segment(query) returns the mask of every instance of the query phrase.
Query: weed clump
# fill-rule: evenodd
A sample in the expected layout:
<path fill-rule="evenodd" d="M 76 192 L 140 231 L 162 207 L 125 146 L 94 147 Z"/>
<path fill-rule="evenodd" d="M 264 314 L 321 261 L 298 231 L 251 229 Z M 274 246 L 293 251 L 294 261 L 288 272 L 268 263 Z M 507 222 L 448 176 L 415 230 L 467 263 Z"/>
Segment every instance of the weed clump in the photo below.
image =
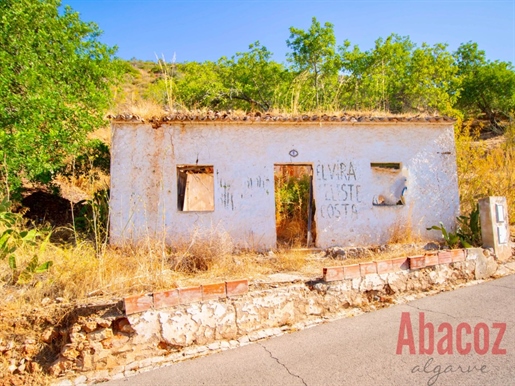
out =
<path fill-rule="evenodd" d="M 200 271 L 206 271 L 216 266 L 224 265 L 228 261 L 234 250 L 234 245 L 229 234 L 226 232 L 217 228 L 204 230 L 197 228 L 192 233 L 191 240 L 187 242 L 178 243 L 171 260 L 172 269 L 177 272 L 192 273 Z"/>

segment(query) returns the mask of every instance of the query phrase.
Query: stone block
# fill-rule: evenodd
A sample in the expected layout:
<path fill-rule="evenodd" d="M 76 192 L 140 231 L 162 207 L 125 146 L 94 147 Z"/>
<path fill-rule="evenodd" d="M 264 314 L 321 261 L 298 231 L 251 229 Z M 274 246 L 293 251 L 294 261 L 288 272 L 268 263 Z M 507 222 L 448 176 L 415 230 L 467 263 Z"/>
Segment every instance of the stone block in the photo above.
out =
<path fill-rule="evenodd" d="M 54 376 L 56 377 L 65 372 L 73 368 L 73 362 L 68 360 L 64 357 L 60 357 L 49 367 L 48 372 L 49 374 Z"/>
<path fill-rule="evenodd" d="M 409 265 L 410 269 L 420 269 L 425 267 L 425 256 L 423 255 L 420 255 L 416 256 L 412 256 L 408 257 L 409 261 Z"/>
<path fill-rule="evenodd" d="M 221 282 L 223 283 L 218 283 L 212 284 L 202 285 L 202 299 L 205 300 L 211 300 L 215 299 L 224 298 L 226 297 L 226 287 L 225 282 Z"/>
<path fill-rule="evenodd" d="M 125 344 L 129 341 L 129 337 L 126 335 L 122 334 L 118 334 L 103 340 L 102 339 L 101 343 L 105 350 L 106 349 L 119 348 Z"/>
<path fill-rule="evenodd" d="M 197 287 L 178 288 L 179 296 L 179 300 L 181 304 L 186 304 L 194 302 L 197 302 L 202 300 L 202 290 L 200 286 L 195 286 Z"/>
<path fill-rule="evenodd" d="M 392 268 L 394 272 L 400 271 L 403 270 L 407 270 L 410 268 L 409 263 L 409 259 L 406 257 L 401 257 L 399 258 L 395 258 L 391 260 L 392 262 Z"/>
<path fill-rule="evenodd" d="M 153 307 L 153 294 L 145 294 L 143 295 L 136 295 L 124 298 L 124 306 L 126 315 L 143 312 Z"/>
<path fill-rule="evenodd" d="M 493 276 L 497 269 L 497 263 L 493 257 L 494 256 L 486 256 L 482 253 L 477 255 L 474 274 L 476 280 L 481 280 L 489 278 Z"/>
<path fill-rule="evenodd" d="M 464 251 L 466 251 L 466 260 L 469 261 L 475 261 L 478 257 L 483 255 L 483 248 L 468 248 Z"/>
<path fill-rule="evenodd" d="M 456 262 L 465 261 L 466 257 L 465 251 L 462 249 L 453 249 L 451 251 L 453 262 Z"/>
<path fill-rule="evenodd" d="M 344 278 L 347 279 L 360 278 L 361 276 L 360 270 L 360 266 L 357 264 L 353 265 L 344 266 Z"/>
<path fill-rule="evenodd" d="M 328 282 L 331 281 L 335 281 L 344 280 L 344 268 L 342 267 L 326 267 L 328 268 L 323 268 L 323 280 Z"/>
<path fill-rule="evenodd" d="M 425 256 L 425 265 L 426 267 L 430 266 L 434 266 L 439 264 L 439 258 L 438 253 L 426 253 Z"/>
<path fill-rule="evenodd" d="M 495 254 L 498 260 L 503 261 L 507 261 L 512 255 L 512 250 L 510 242 L 510 229 L 508 215 L 508 209 L 506 197 L 498 196 L 484 198 L 479 200 L 479 205 L 481 225 L 482 240 L 484 248 L 493 248 Z"/>
<path fill-rule="evenodd" d="M 78 357 L 80 353 L 77 350 L 75 345 L 73 344 L 67 344 L 62 348 L 61 353 L 61 354 L 65 359 L 69 360 L 73 360 Z"/>
<path fill-rule="evenodd" d="M 452 263 L 453 260 L 451 251 L 439 251 L 438 254 L 438 263 L 441 264 L 447 264 Z"/>
<path fill-rule="evenodd" d="M 111 321 L 109 320 L 104 319 L 100 318 L 98 318 L 97 317 L 96 322 L 100 327 L 106 328 L 111 326 Z"/>
<path fill-rule="evenodd" d="M 377 270 L 375 262 L 364 262 L 366 263 L 361 263 L 359 264 L 360 270 L 360 275 L 363 276 L 367 275 L 368 274 L 376 274 L 377 272 Z"/>
<path fill-rule="evenodd" d="M 85 321 L 82 327 L 83 330 L 88 333 L 94 331 L 98 326 L 97 322 L 94 320 L 88 320 L 86 321 Z"/>
<path fill-rule="evenodd" d="M 100 341 L 113 337 L 113 332 L 111 328 L 103 328 L 87 334 L 88 340 L 94 342 Z"/>
<path fill-rule="evenodd" d="M 247 293 L 249 288 L 248 284 L 248 280 L 244 279 L 242 280 L 238 280 L 230 281 L 226 282 L 226 290 L 227 296 L 233 296 L 242 295 Z"/>
<path fill-rule="evenodd" d="M 176 306 L 176 305 L 180 304 L 179 292 L 176 288 L 171 290 L 155 293 L 153 294 L 154 298 L 154 308 L 158 309 L 163 308 Z"/>
<path fill-rule="evenodd" d="M 393 265 L 392 260 L 381 260 L 375 262 L 376 266 L 377 273 L 380 274 L 389 273 L 394 271 L 393 269 Z"/>

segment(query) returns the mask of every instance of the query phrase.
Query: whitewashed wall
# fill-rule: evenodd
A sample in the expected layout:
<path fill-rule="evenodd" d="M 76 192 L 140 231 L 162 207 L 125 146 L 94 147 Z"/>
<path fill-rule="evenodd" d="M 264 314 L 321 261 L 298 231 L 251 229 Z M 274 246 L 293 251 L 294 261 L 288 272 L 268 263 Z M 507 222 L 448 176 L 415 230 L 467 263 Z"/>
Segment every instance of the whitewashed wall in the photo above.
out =
<path fill-rule="evenodd" d="M 260 249 L 275 248 L 276 241 L 274 187 L 274 164 L 309 164 L 313 167 L 317 234 L 316 245 L 320 247 L 381 244 L 390 239 L 393 229 L 408 226 L 423 238 L 435 239 L 435 231 L 428 232 L 425 228 L 442 222 L 451 229 L 459 210 L 455 148 L 452 122 L 438 123 L 267 123 L 181 122 L 168 124 L 154 130 L 149 124 L 113 122 L 111 178 L 111 242 L 115 244 L 146 239 L 187 240 L 196 228 L 227 230 L 238 246 Z M 177 208 L 177 165 L 214 165 L 215 195 L 215 210 L 211 212 L 180 212 Z M 405 206 L 372 206 L 373 198 L 379 194 L 388 195 L 381 187 L 385 180 L 371 169 L 371 163 L 400 162 L 399 176 L 406 179 Z M 291 157 L 290 150 L 296 150 L 299 156 Z"/>

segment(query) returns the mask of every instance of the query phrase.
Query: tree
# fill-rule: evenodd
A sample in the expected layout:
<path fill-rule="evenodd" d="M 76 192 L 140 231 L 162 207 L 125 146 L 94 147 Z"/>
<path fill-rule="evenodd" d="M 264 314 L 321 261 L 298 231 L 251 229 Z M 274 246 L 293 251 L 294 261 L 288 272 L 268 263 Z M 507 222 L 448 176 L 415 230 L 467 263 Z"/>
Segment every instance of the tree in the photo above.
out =
<path fill-rule="evenodd" d="M 347 40 L 339 49 L 342 59 L 343 69 L 346 76 L 346 82 L 347 92 L 352 95 L 353 103 L 358 109 L 368 109 L 401 112 L 407 104 L 406 97 L 406 83 L 408 75 L 408 68 L 414 44 L 410 41 L 409 37 L 404 37 L 392 34 L 385 39 L 380 38 L 376 40 L 374 49 L 362 53 L 356 45 L 350 51 L 350 44 Z"/>
<path fill-rule="evenodd" d="M 348 40 L 340 48 L 345 87 L 344 101 L 348 108 L 382 110 L 396 113 L 418 111 L 440 111 L 446 113 L 452 113 L 452 107 L 455 103 L 457 94 L 453 89 L 456 70 L 453 57 L 447 50 L 445 44 L 437 44 L 430 46 L 424 43 L 419 48 L 407 37 L 392 34 L 385 39 L 380 38 L 376 40 L 374 49 L 362 53 L 356 45 L 351 49 Z"/>
<path fill-rule="evenodd" d="M 223 73 L 227 71 L 216 63 L 210 61 L 206 61 L 202 63 L 194 62 L 189 62 L 178 65 L 178 70 L 176 82 L 176 89 L 177 99 L 184 108 L 223 108 L 224 100 L 226 89 L 223 83 Z"/>
<path fill-rule="evenodd" d="M 316 107 L 320 107 L 320 90 L 322 87 L 321 81 L 323 77 L 332 78 L 337 77 L 339 69 L 339 57 L 336 53 L 336 43 L 333 25 L 327 21 L 323 27 L 314 16 L 311 25 L 308 31 L 290 27 L 290 37 L 287 41 L 287 46 L 293 50 L 288 55 L 288 60 L 293 63 L 294 68 L 301 73 L 306 72 L 311 73 L 313 77 L 313 86 L 315 90 Z"/>
<path fill-rule="evenodd" d="M 48 183 L 69 157 L 77 152 L 85 141 L 87 133 L 104 124 L 103 116 L 110 100 L 110 81 L 116 77 L 118 65 L 113 58 L 116 49 L 98 42 L 100 31 L 96 24 L 81 21 L 78 14 L 67 7 L 60 13 L 60 0 L 0 0 L 0 164 L 0 177 L 5 184 L 1 190 L 16 192 L 20 190 L 23 179 L 36 182 Z"/>
<path fill-rule="evenodd" d="M 438 111 L 445 114 L 453 115 L 455 112 L 453 109 L 459 94 L 453 90 L 457 69 L 452 55 L 447 49 L 446 44 L 436 44 L 432 46 L 423 43 L 421 47 L 415 49 L 412 53 L 408 69 L 408 76 L 405 84 L 406 89 L 405 93 L 408 106 L 411 110 L 418 110 L 434 112 Z"/>
<path fill-rule="evenodd" d="M 224 61 L 224 65 L 228 70 L 227 75 L 225 78 L 230 93 L 229 97 L 241 100 L 253 108 L 257 108 L 266 111 L 273 107 L 277 106 L 281 92 L 281 88 L 289 79 L 289 74 L 283 65 L 271 60 L 272 54 L 267 48 L 263 46 L 258 41 L 248 46 L 250 52 L 238 53 L 229 60 Z"/>
<path fill-rule="evenodd" d="M 491 62 L 486 59 L 484 51 L 478 49 L 477 43 L 469 42 L 461 45 L 454 54 L 458 71 L 459 82 L 461 89 L 457 104 L 459 108 L 470 114 L 482 113 L 490 122 L 493 128 L 498 129 L 502 129 L 498 120 L 509 118 L 510 114 L 515 108 L 515 72 L 512 63 L 497 61 Z"/>

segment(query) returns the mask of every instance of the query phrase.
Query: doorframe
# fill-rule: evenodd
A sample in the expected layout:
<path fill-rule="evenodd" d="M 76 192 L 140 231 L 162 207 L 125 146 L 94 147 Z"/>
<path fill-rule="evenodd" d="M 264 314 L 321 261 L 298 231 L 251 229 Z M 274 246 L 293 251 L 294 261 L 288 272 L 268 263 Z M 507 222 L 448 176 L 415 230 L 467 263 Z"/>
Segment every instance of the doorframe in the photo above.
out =
<path fill-rule="evenodd" d="M 308 167 L 309 171 L 308 175 L 310 179 L 309 193 L 307 213 L 307 221 L 306 244 L 306 248 L 316 248 L 316 238 L 317 237 L 313 238 L 313 223 L 315 223 L 314 233 L 317 234 L 317 228 L 315 219 L 316 205 L 316 198 L 314 184 L 315 184 L 314 173 L 314 163 L 304 162 L 279 162 L 273 164 L 274 172 L 274 197 L 276 191 L 275 172 L 275 168 L 283 166 L 303 167 Z M 277 227 L 276 205 L 274 199 L 274 215 L 276 227 Z M 276 240 L 277 238 L 277 229 L 276 231 Z"/>

